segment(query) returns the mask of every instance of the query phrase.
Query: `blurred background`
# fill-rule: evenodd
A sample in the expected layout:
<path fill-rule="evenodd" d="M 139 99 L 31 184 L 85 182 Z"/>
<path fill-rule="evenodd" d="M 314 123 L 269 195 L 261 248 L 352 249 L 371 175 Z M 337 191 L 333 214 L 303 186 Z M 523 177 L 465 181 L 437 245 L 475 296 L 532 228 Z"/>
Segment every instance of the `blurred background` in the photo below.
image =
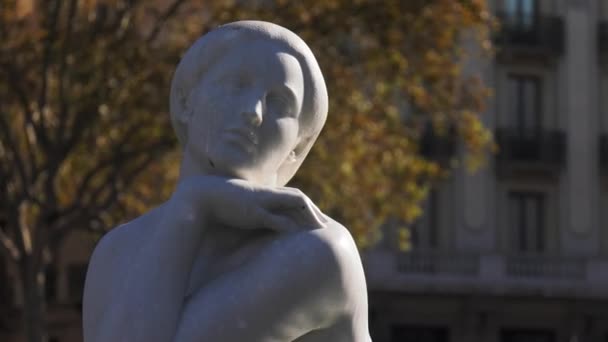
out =
<path fill-rule="evenodd" d="M 323 210 L 349 227 L 361 251 L 368 281 L 371 331 L 374 341 L 572 342 L 608 341 L 608 1 L 602 0 L 307 0 L 205 1 L 183 0 L 0 0 L 0 341 L 62 342 L 81 341 L 81 301 L 88 260 L 96 242 L 105 232 L 163 202 L 172 192 L 179 170 L 180 150 L 169 122 L 168 98 L 171 75 L 182 53 L 198 37 L 222 23 L 243 19 L 269 20 L 293 30 L 310 45 L 324 73 L 330 96 L 329 118 L 322 135 L 291 185 L 302 188 Z"/>

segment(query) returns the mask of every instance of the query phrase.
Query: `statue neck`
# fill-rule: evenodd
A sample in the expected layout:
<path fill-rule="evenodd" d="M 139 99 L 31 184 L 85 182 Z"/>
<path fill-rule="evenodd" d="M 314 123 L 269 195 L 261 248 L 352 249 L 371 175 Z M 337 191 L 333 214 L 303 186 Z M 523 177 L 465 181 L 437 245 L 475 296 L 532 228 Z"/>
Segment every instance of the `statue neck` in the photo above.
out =
<path fill-rule="evenodd" d="M 180 181 L 186 178 L 197 175 L 212 175 L 230 178 L 238 178 L 248 180 L 254 183 L 266 186 L 276 186 L 278 177 L 276 172 L 269 172 L 261 179 L 254 179 L 237 175 L 232 175 L 223 173 L 214 168 L 211 161 L 207 163 L 196 160 L 185 150 L 183 150 L 183 156 L 180 167 L 180 173 L 178 181 Z"/>

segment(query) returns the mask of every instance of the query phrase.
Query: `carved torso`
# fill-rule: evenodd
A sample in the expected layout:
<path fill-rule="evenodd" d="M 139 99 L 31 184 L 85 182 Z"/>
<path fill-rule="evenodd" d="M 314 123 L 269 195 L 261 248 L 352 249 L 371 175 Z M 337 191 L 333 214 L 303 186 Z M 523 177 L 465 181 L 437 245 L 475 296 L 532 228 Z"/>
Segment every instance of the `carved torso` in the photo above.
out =
<path fill-rule="evenodd" d="M 171 88 L 171 118 L 184 151 L 178 184 L 172 196 L 165 204 L 118 228 L 102 239 L 93 255 L 84 296 L 84 334 L 87 341 L 165 341 L 362 342 L 369 341 L 365 279 L 356 246 L 350 234 L 341 224 L 326 217 L 303 192 L 285 185 L 302 163 L 325 122 L 328 103 L 326 86 L 316 60 L 307 45 L 291 31 L 271 23 L 246 21 L 223 25 L 199 40 L 187 51 L 175 72 Z"/>
<path fill-rule="evenodd" d="M 199 251 L 191 271 L 188 289 L 186 293 L 186 299 L 199 289 L 205 286 L 221 275 L 232 271 L 248 261 L 260 252 L 268 244 L 278 238 L 276 233 L 261 230 L 249 231 L 245 231 L 227 227 L 208 227 L 208 233 L 204 234 Z"/>

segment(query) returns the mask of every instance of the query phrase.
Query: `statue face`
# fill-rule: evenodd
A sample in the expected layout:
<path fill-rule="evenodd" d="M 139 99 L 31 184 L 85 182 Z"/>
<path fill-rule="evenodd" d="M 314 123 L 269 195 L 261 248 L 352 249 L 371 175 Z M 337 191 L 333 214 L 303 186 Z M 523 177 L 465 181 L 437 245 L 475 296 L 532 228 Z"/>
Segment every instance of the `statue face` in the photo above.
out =
<path fill-rule="evenodd" d="M 256 40 L 234 47 L 208 70 L 198 87 L 191 94 L 190 103 L 193 113 L 188 126 L 188 140 L 185 151 L 205 170 L 212 174 L 237 177 L 261 183 L 274 185 L 278 168 L 284 163 L 293 159 L 292 152 L 298 142 L 299 120 L 303 99 L 304 82 L 301 68 L 296 58 L 282 51 L 279 45 L 271 41 Z"/>

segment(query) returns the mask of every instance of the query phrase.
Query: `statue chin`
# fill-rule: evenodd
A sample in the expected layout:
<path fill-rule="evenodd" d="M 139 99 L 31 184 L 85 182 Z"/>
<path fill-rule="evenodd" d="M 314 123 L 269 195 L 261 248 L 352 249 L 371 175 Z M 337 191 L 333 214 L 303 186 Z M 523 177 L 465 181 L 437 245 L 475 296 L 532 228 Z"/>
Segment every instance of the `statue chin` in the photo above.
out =
<path fill-rule="evenodd" d="M 235 178 L 251 182 L 251 183 L 266 186 L 276 186 L 276 173 L 263 172 L 252 167 L 223 167 L 222 164 L 209 160 L 210 164 L 212 163 L 216 166 L 211 170 L 207 173 L 210 175 L 229 178 Z"/>

